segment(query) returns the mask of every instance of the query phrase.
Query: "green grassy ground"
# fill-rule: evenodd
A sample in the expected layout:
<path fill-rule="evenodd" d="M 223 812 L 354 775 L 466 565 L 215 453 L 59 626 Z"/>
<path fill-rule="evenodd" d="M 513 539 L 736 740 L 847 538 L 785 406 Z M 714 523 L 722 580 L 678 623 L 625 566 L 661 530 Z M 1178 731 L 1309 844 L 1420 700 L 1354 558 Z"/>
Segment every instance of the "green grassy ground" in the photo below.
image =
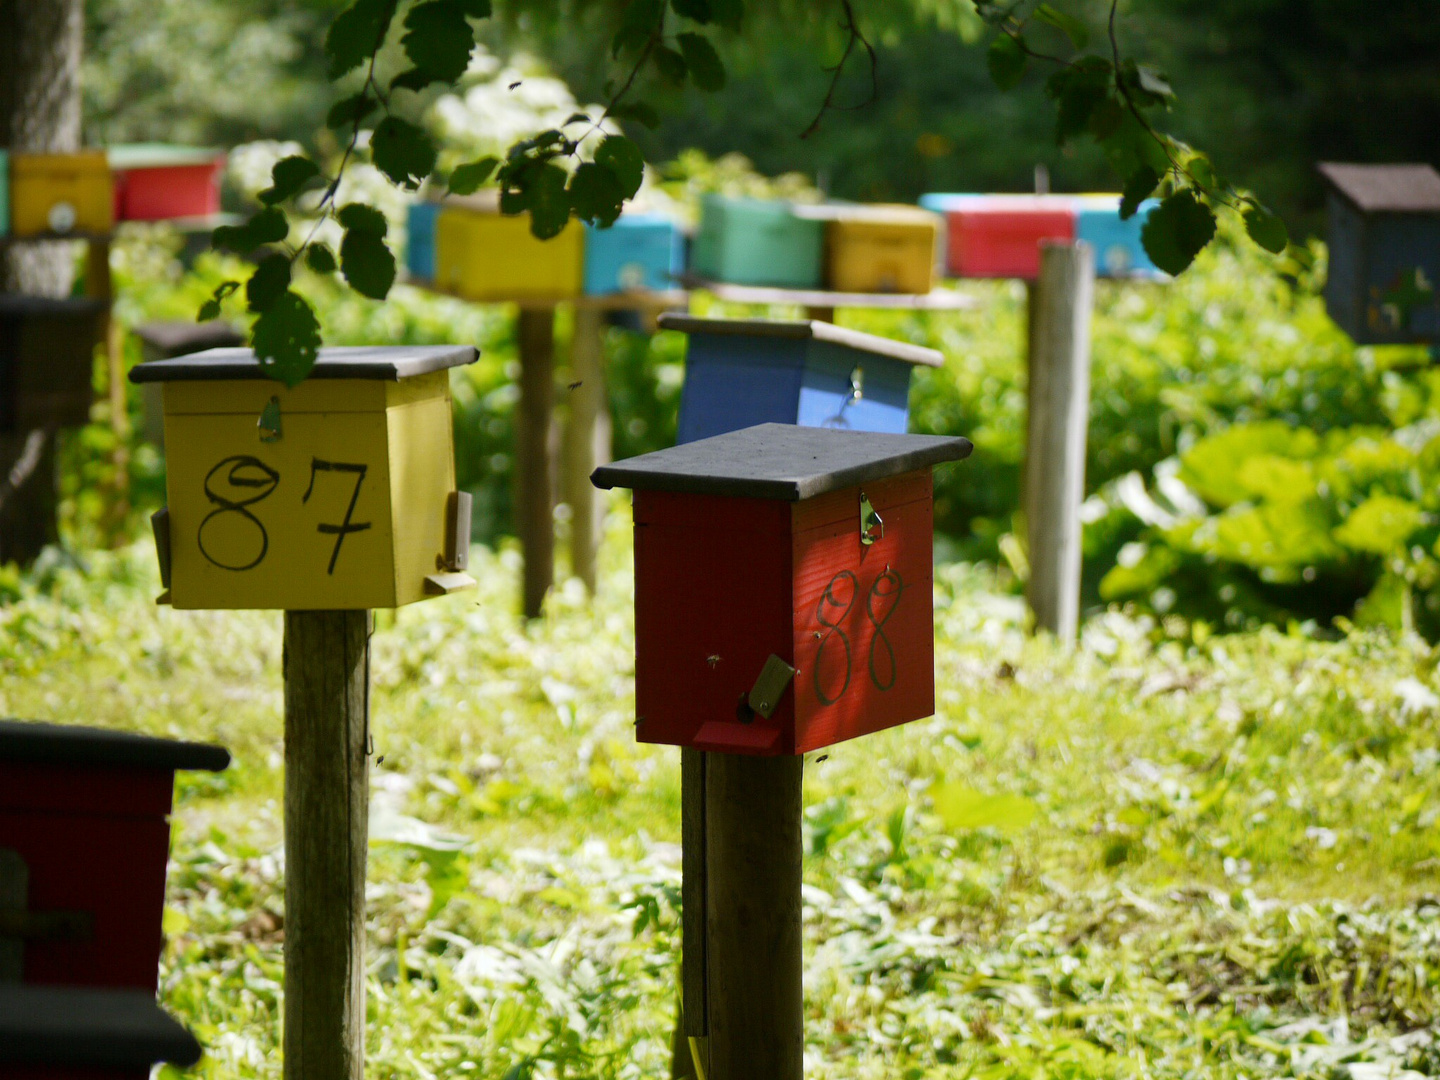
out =
<path fill-rule="evenodd" d="M 807 1077 L 1381 1077 L 1440 1070 L 1434 1042 L 1440 938 L 1440 743 L 1434 657 L 1423 644 L 1358 633 L 1337 642 L 1271 631 L 1217 638 L 1112 614 L 1090 622 L 1074 656 L 1023 637 L 1017 601 L 994 591 L 982 572 L 952 567 L 937 574 L 938 716 L 806 760 Z M 478 554 L 481 590 L 381 615 L 375 639 L 375 751 L 370 886 L 370 1077 L 651 1077 L 663 1075 L 676 992 L 679 789 L 677 752 L 634 745 L 629 552 L 623 520 L 615 522 L 602 597 L 592 605 L 572 581 L 531 627 L 514 617 L 515 556 Z M 280 617 L 273 613 L 181 613 L 156 608 L 151 551 L 87 555 L 87 572 L 52 562 L 19 583 L 0 613 L 0 714 L 113 726 L 225 742 L 237 758 L 228 774 L 184 777 L 178 792 L 163 996 L 209 1046 L 201 1077 L 277 1077 L 282 926 Z"/>

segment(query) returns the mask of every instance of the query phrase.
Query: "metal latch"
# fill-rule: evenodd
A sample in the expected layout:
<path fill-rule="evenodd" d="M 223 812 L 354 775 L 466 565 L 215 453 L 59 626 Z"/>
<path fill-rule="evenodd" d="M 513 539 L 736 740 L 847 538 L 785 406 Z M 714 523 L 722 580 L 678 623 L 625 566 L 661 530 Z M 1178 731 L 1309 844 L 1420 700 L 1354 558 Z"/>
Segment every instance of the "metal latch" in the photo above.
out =
<path fill-rule="evenodd" d="M 774 712 L 785 689 L 796 673 L 796 669 L 774 654 L 770 654 L 746 699 L 751 709 L 765 719 L 770 719 Z"/>
<path fill-rule="evenodd" d="M 860 517 L 860 539 L 863 546 L 870 546 L 884 537 L 884 523 L 880 515 L 876 512 L 866 494 L 862 491 L 860 495 L 859 513 Z"/>
<path fill-rule="evenodd" d="M 846 404 L 857 402 L 863 399 L 863 368 L 857 365 L 850 374 L 850 396 Z"/>

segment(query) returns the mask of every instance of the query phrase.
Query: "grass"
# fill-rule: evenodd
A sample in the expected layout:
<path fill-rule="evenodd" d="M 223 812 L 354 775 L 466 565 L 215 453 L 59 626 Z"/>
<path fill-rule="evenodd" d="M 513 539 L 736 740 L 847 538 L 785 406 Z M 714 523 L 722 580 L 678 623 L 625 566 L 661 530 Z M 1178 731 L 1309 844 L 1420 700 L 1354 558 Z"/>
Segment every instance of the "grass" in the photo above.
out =
<path fill-rule="evenodd" d="M 1357 1080 L 1440 1071 L 1434 1039 L 1439 975 L 1440 703 L 1430 648 L 1375 632 L 1322 641 L 1299 629 L 1211 637 L 1175 618 L 1160 624 L 1114 612 L 1092 620 L 1072 656 L 1023 636 L 1019 606 L 980 570 L 955 565 L 937 573 L 937 716 L 806 760 L 807 1078 L 1348 1076 Z M 481 590 L 379 615 L 375 643 L 368 1067 L 370 1077 L 651 1077 L 664 1075 L 676 992 L 679 807 L 678 753 L 634 744 L 629 548 L 621 513 L 607 542 L 602 596 L 592 604 L 573 581 L 555 593 L 544 618 L 528 626 L 515 617 L 516 554 L 476 552 Z M 178 787 L 162 996 L 208 1046 L 203 1078 L 278 1077 L 282 949 L 280 617 L 274 613 L 182 613 L 154 607 L 153 553 L 142 545 L 73 565 L 57 556 L 7 586 L 12 598 L 0 611 L 0 714 L 128 728 L 226 743 L 237 762 L 227 774 L 183 776 Z"/>

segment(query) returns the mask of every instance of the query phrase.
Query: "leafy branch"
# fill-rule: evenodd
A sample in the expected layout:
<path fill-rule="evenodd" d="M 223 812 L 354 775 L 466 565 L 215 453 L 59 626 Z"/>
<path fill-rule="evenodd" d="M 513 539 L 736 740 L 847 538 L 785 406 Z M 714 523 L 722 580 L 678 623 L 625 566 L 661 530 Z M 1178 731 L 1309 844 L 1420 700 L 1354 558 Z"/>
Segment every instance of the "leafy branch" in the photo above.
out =
<path fill-rule="evenodd" d="M 1090 33 L 1082 21 L 1052 5 L 1031 0 L 973 0 L 978 15 L 998 32 L 989 47 L 987 59 L 993 81 L 1004 90 L 1018 85 L 1033 59 L 1056 66 L 1045 87 L 1057 108 L 1057 142 L 1062 145 L 1085 133 L 1095 139 L 1124 183 L 1119 216 L 1130 219 L 1144 201 L 1158 194 L 1161 203 L 1147 216 L 1141 239 L 1148 255 L 1159 268 L 1174 275 L 1184 271 L 1216 235 L 1216 209 L 1225 208 L 1242 215 L 1249 237 L 1272 254 L 1286 252 L 1303 262 L 1305 252 L 1289 245 L 1284 224 L 1252 195 L 1237 189 L 1218 175 L 1209 157 L 1156 127 L 1149 113 L 1172 108 L 1176 94 L 1162 71 L 1121 54 L 1117 29 L 1118 0 L 1111 0 L 1106 26 L 1110 56 L 1084 52 Z M 1076 55 L 1067 57 L 1035 47 L 1026 33 L 1045 25 L 1068 40 Z"/>
<path fill-rule="evenodd" d="M 873 102 L 878 96 L 878 58 L 872 43 L 866 38 L 859 27 L 851 0 L 840 0 L 844 17 L 841 29 L 847 34 L 845 47 L 839 60 L 833 68 L 827 69 L 833 74 L 825 97 L 814 119 L 800 135 L 800 139 L 807 139 L 819 129 L 826 112 L 842 108 L 834 103 L 841 77 L 849 60 L 857 45 L 863 48 L 868 57 L 870 78 L 870 90 L 868 96 L 858 104 L 842 107 L 848 110 L 860 109 Z"/>

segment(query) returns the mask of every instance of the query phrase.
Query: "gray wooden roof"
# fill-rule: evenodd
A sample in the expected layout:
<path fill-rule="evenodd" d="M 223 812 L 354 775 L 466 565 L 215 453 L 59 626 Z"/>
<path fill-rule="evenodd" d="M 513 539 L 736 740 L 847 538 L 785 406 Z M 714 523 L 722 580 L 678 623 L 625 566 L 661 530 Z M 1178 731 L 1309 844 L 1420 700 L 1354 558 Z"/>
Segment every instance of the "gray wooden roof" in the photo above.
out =
<path fill-rule="evenodd" d="M 1372 165 L 1339 163 L 1321 163 L 1316 168 L 1332 187 L 1364 212 L 1440 212 L 1440 174 L 1429 164 Z"/>
<path fill-rule="evenodd" d="M 228 750 L 219 746 L 166 739 L 120 731 L 78 726 L 0 719 L 0 761 L 114 766 L 142 768 L 224 770 L 231 760 Z"/>
<path fill-rule="evenodd" d="M 439 345 L 435 346 L 378 346 L 322 348 L 310 378 L 397 380 L 472 363 L 480 353 L 473 346 Z M 252 350 L 247 348 L 216 348 L 184 356 L 137 365 L 130 372 L 131 382 L 191 381 L 269 379 L 258 363 Z"/>
<path fill-rule="evenodd" d="M 808 320 L 714 319 L 665 312 L 659 316 L 658 323 L 662 328 L 675 330 L 689 334 L 717 334 L 743 336 L 762 336 L 823 341 L 873 354 L 886 356 L 913 364 L 935 367 L 943 365 L 943 355 L 936 350 L 837 326 L 827 322 Z"/>
<path fill-rule="evenodd" d="M 166 1062 L 185 1068 L 198 1062 L 202 1050 L 193 1036 L 159 1007 L 153 994 L 147 991 L 5 984 L 0 985 L 0 1065 L 26 1064 L 64 1068 L 92 1068 L 147 1072 L 155 1063 Z"/>
<path fill-rule="evenodd" d="M 874 433 L 767 423 L 677 446 L 597 468 L 591 478 L 597 488 L 623 488 L 798 501 L 850 486 L 968 457 L 974 447 L 966 438 Z"/>

